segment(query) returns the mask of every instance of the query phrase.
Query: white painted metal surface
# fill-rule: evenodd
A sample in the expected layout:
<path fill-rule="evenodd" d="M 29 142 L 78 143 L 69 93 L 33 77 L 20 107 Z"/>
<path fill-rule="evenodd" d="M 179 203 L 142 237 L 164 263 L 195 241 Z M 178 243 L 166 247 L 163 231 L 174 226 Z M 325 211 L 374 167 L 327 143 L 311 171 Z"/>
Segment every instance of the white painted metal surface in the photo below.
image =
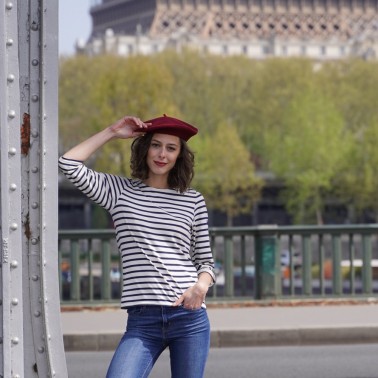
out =
<path fill-rule="evenodd" d="M 57 240 L 58 228 L 57 204 L 58 94 L 58 0 L 21 0 L 1 2 L 0 25 L 1 63 L 0 67 L 1 177 L 1 301 L 1 346 L 0 377 L 67 377 L 60 318 Z"/>

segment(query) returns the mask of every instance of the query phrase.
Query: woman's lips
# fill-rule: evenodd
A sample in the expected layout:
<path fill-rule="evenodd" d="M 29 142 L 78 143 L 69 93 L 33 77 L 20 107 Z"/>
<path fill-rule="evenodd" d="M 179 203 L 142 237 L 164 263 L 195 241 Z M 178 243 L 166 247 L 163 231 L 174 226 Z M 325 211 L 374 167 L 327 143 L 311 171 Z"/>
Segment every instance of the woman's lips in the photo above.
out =
<path fill-rule="evenodd" d="M 155 164 L 160 167 L 165 167 L 163 166 L 167 165 L 167 163 L 156 161 L 154 161 Z"/>

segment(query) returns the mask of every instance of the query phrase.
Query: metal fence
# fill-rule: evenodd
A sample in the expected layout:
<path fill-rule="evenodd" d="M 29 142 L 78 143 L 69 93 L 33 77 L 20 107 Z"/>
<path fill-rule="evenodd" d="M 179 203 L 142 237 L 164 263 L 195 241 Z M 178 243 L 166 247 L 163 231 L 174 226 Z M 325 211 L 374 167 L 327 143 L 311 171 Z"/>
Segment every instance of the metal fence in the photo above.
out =
<path fill-rule="evenodd" d="M 303 298 L 368 297 L 378 295 L 378 242 L 377 237 L 378 225 L 341 226 L 236 227 L 226 228 L 211 228 L 210 233 L 217 277 L 217 283 L 208 292 L 208 300 L 253 299 Z M 114 230 L 68 230 L 59 232 L 59 250 L 61 303 L 88 304 L 118 302 L 122 291 L 122 275 Z"/>

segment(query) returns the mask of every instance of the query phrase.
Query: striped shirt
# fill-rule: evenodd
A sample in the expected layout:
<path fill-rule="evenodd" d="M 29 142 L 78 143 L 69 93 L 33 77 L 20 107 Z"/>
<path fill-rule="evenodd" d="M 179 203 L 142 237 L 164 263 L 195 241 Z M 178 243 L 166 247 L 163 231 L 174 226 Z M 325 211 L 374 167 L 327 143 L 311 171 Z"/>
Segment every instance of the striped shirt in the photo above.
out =
<path fill-rule="evenodd" d="M 91 199 L 111 213 L 115 227 L 116 239 L 122 262 L 123 284 L 121 302 L 121 307 L 125 308 L 136 305 L 159 305 L 170 306 L 182 295 L 185 290 L 196 283 L 201 272 L 208 272 L 215 279 L 213 271 L 213 260 L 210 245 L 208 229 L 208 214 L 203 195 L 190 188 L 184 194 L 172 189 L 158 189 L 145 185 L 142 181 L 94 171 L 85 166 L 82 162 L 62 157 L 59 160 L 59 167 L 66 177 L 80 190 Z"/>

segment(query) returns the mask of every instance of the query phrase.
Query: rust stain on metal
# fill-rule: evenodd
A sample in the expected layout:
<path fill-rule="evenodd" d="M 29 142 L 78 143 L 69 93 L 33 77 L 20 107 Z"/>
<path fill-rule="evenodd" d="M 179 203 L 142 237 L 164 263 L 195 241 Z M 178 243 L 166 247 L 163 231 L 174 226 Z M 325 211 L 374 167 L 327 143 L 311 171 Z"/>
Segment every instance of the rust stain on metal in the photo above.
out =
<path fill-rule="evenodd" d="M 23 122 L 21 126 L 21 151 L 23 155 L 28 155 L 28 154 L 30 147 L 30 115 L 24 112 L 23 117 Z"/>
<path fill-rule="evenodd" d="M 24 225 L 24 233 L 27 239 L 29 240 L 31 236 L 30 221 L 29 213 L 28 213 L 25 218 Z"/>

